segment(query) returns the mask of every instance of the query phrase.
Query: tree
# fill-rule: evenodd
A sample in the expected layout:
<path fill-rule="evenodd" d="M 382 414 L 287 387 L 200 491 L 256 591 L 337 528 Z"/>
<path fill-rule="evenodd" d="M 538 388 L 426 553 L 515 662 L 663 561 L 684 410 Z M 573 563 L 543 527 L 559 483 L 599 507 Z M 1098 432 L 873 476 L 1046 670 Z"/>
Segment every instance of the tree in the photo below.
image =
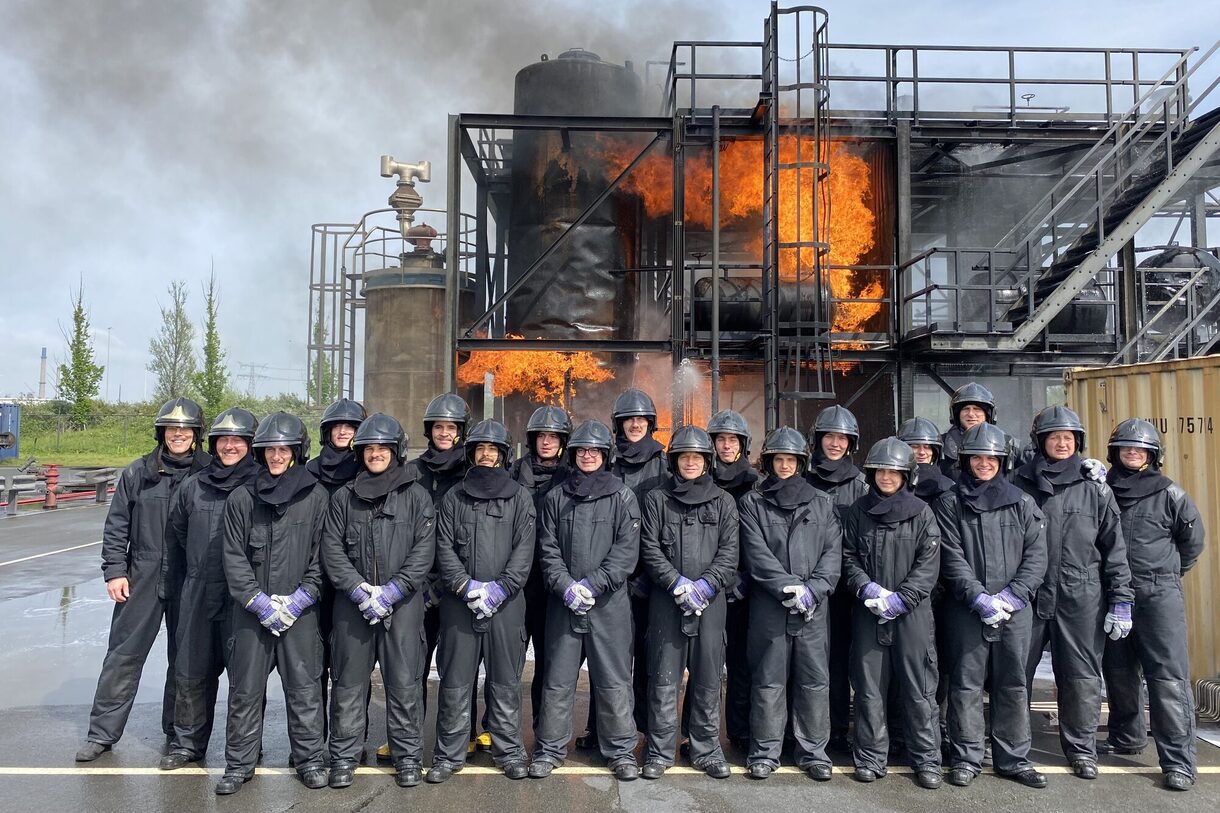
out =
<path fill-rule="evenodd" d="M 163 401 L 192 394 L 196 363 L 192 347 L 195 329 L 186 312 L 187 292 L 185 282 L 174 281 L 169 286 L 170 306 L 161 308 L 162 325 L 158 334 L 150 340 L 149 348 L 152 359 L 146 366 L 157 378 L 154 400 Z"/>
<path fill-rule="evenodd" d="M 215 416 L 224 409 L 227 401 L 228 375 L 224 362 L 226 355 L 221 346 L 217 325 L 219 298 L 214 272 L 204 290 L 206 307 L 206 315 L 204 328 L 203 369 L 193 377 L 194 388 L 198 392 L 206 415 Z"/>
<path fill-rule="evenodd" d="M 70 335 L 64 332 L 67 343 L 67 364 L 59 364 L 58 396 L 70 404 L 70 419 L 72 426 L 84 429 L 93 408 L 93 400 L 97 397 L 104 367 L 94 363 L 92 340 L 90 333 L 88 314 L 83 304 L 83 284 L 73 302 L 73 327 Z"/>
<path fill-rule="evenodd" d="M 322 349 L 328 342 L 329 335 L 322 318 L 320 302 L 318 312 L 315 318 L 312 332 L 316 355 L 312 361 L 308 373 L 306 396 L 308 402 L 318 406 L 328 405 L 339 398 L 339 381 L 332 362 L 331 353 Z"/>

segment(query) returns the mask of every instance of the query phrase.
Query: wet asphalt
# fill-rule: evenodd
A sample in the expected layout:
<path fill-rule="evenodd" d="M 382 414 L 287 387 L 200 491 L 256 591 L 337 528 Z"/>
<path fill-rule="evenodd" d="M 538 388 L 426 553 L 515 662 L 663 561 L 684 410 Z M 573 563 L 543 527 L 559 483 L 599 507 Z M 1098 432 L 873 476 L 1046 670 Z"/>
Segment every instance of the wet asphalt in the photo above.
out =
<path fill-rule="evenodd" d="M 302 786 L 288 764 L 283 697 L 275 674 L 271 676 L 263 760 L 258 775 L 233 797 L 215 797 L 211 788 L 224 763 L 220 724 L 204 762 L 170 774 L 156 769 L 164 742 L 159 723 L 159 697 L 165 661 L 164 635 L 150 656 L 127 732 L 112 752 L 85 766 L 72 761 L 85 733 L 89 706 L 106 645 L 111 609 L 101 578 L 99 544 L 105 506 L 82 506 L 51 512 L 27 511 L 15 518 L 0 518 L 0 810 L 8 811 L 381 810 L 416 808 L 492 813 L 508 810 L 567 811 L 790 811 L 818 809 L 861 811 L 1041 811 L 1220 810 L 1220 749 L 1199 741 L 1199 782 L 1189 794 L 1161 790 L 1154 750 L 1135 757 L 1102 758 L 1102 776 L 1091 782 L 1071 777 L 1060 755 L 1052 711 L 1052 685 L 1039 679 L 1035 691 L 1033 760 L 1049 775 L 1050 787 L 1036 792 L 986 772 L 970 787 L 925 791 L 914 784 L 909 768 L 896 764 L 882 780 L 866 786 L 851 780 L 849 754 L 836 755 L 836 775 L 830 783 L 815 783 L 790 766 L 763 782 L 751 781 L 743 773 L 744 756 L 725 746 L 735 774 L 728 780 L 712 780 L 681 763 L 658 781 L 616 782 L 597 756 L 572 752 L 566 765 L 546 780 L 510 781 L 499 774 L 487 753 L 473 754 L 467 768 L 443 785 L 398 789 L 386 769 L 375 767 L 371 752 L 384 740 L 384 708 L 376 680 L 368 748 L 371 764 L 361 769 L 351 789 L 310 791 Z M 585 720 L 585 694 L 578 694 L 575 720 Z M 432 714 L 425 723 L 425 754 L 431 751 Z M 217 718 L 223 719 L 224 684 Z M 524 692 L 524 714 L 529 714 L 528 691 Z"/>

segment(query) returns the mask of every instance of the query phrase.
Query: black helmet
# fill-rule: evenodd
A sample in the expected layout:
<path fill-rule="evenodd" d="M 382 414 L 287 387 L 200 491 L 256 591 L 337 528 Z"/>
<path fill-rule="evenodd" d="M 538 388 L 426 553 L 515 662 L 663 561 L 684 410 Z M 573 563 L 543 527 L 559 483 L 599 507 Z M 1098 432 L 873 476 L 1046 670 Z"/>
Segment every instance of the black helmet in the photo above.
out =
<path fill-rule="evenodd" d="M 982 408 L 986 416 L 986 422 L 993 424 L 997 421 L 997 412 L 994 396 L 988 388 L 975 382 L 970 382 L 956 389 L 951 396 L 950 405 L 950 420 L 952 425 L 960 428 L 959 413 L 961 408 L 969 404 L 974 404 Z"/>
<path fill-rule="evenodd" d="M 859 432 L 858 421 L 852 412 L 846 408 L 838 405 L 833 405 L 822 410 L 815 419 L 811 432 L 811 446 L 815 453 L 820 452 L 821 439 L 824 434 L 832 432 L 844 434 L 850 438 L 850 442 L 847 454 L 851 454 L 858 449 L 859 441 Z"/>
<path fill-rule="evenodd" d="M 677 472 L 677 460 L 680 454 L 687 452 L 695 452 L 703 456 L 705 463 L 705 473 L 711 471 L 714 458 L 714 448 L 711 438 L 707 432 L 698 426 L 684 426 L 677 429 L 672 435 L 667 452 L 671 472 Z"/>
<path fill-rule="evenodd" d="M 258 419 L 249 411 L 239 407 L 233 407 L 220 413 L 213 422 L 208 433 L 209 448 L 214 451 L 216 439 L 224 436 L 245 438 L 248 442 L 254 438 L 258 425 Z"/>
<path fill-rule="evenodd" d="M 431 443 L 431 424 L 436 421 L 449 421 L 458 425 L 459 441 L 470 419 L 470 413 L 469 406 L 461 397 L 454 393 L 447 393 L 436 396 L 429 402 L 424 412 L 423 421 L 426 439 Z"/>
<path fill-rule="evenodd" d="M 933 462 L 940 460 L 943 443 L 938 428 L 934 422 L 922 417 L 915 417 L 903 423 L 899 430 L 897 438 L 908 444 L 921 444 L 931 446 L 933 450 Z"/>
<path fill-rule="evenodd" d="M 364 418 L 352 441 L 352 447 L 357 450 L 357 455 L 363 466 L 363 456 L 358 452 L 359 446 L 379 444 L 393 447 L 398 461 L 402 462 L 406 458 L 408 437 L 399 421 L 392 416 L 382 413 L 375 413 Z"/>
<path fill-rule="evenodd" d="M 1163 464 L 1164 450 L 1162 440 L 1154 424 L 1144 419 L 1132 418 L 1123 421 L 1115 427 L 1108 441 L 1108 460 L 1113 465 L 1121 465 L 1117 450 L 1123 447 L 1133 447 L 1149 450 L 1149 463 L 1152 468 L 1159 469 Z"/>
<path fill-rule="evenodd" d="M 596 420 L 587 420 L 575 428 L 568 439 L 566 453 L 570 465 L 575 467 L 575 451 L 579 448 L 595 448 L 603 451 L 603 469 L 610 469 L 610 451 L 612 447 L 612 437 L 609 428 L 601 422 Z"/>
<path fill-rule="evenodd" d="M 760 455 L 765 469 L 771 473 L 770 457 L 777 454 L 790 454 L 796 456 L 799 460 L 799 471 L 804 471 L 807 466 L 809 455 L 808 449 L 805 439 L 798 430 L 785 426 L 781 426 L 770 432 L 764 440 Z"/>
<path fill-rule="evenodd" d="M 256 459 L 265 465 L 265 448 L 276 446 L 296 447 L 295 463 L 304 464 L 308 459 L 310 443 L 308 432 L 303 422 L 297 417 L 282 411 L 276 411 L 260 422 L 254 436 L 253 443 Z"/>
<path fill-rule="evenodd" d="M 511 461 L 511 451 L 512 441 L 510 433 L 502 423 L 494 420 L 483 420 L 473 426 L 466 438 L 466 457 L 469 464 L 474 465 L 475 452 L 477 445 L 481 443 L 490 443 L 495 445 L 500 451 L 499 467 L 507 468 Z"/>
<path fill-rule="evenodd" d="M 572 431 L 572 424 L 571 419 L 567 412 L 558 406 L 543 406 L 538 408 L 531 414 L 526 427 L 526 434 L 533 452 L 534 434 L 544 432 L 550 432 L 560 435 L 565 442 Z"/>
<path fill-rule="evenodd" d="M 329 442 L 328 432 L 330 425 L 338 423 L 348 423 L 358 428 L 367 416 L 366 408 L 359 402 L 346 398 L 342 398 L 329 405 L 323 413 L 320 423 L 320 427 L 324 442 Z"/>
<path fill-rule="evenodd" d="M 1085 450 L 1085 429 L 1077 413 L 1065 406 L 1047 406 L 1035 416 L 1031 428 L 1030 437 L 1037 453 L 1042 455 L 1044 436 L 1054 431 L 1070 431 L 1074 433 L 1076 438 L 1076 452 L 1083 454 Z"/>
<path fill-rule="evenodd" d="M 204 425 L 204 417 L 201 407 L 193 400 L 183 397 L 179 397 L 165 402 L 161 407 L 154 422 L 154 434 L 158 443 L 162 443 L 164 438 L 164 429 L 168 427 L 183 427 L 192 429 L 197 443 L 201 435 Z"/>
<path fill-rule="evenodd" d="M 902 472 L 905 476 L 907 489 L 913 488 L 918 480 L 918 467 L 913 450 L 907 443 L 896 437 L 888 437 L 874 444 L 869 451 L 863 466 L 870 484 L 874 483 L 872 472 L 878 469 L 889 469 Z"/>
<path fill-rule="evenodd" d="M 733 434 L 739 436 L 741 443 L 741 452 L 742 456 L 748 456 L 751 435 L 745 418 L 739 413 L 733 410 L 727 409 L 718 412 L 712 416 L 707 425 L 707 434 L 713 438 L 718 434 Z"/>
<path fill-rule="evenodd" d="M 1007 434 L 1001 429 L 993 424 L 986 423 L 977 425 L 966 432 L 959 447 L 959 465 L 965 470 L 965 458 L 974 455 L 980 455 L 993 456 L 1007 459 L 1010 449 Z"/>
<path fill-rule="evenodd" d="M 630 388 L 623 392 L 616 398 L 612 411 L 612 418 L 616 435 L 621 431 L 621 420 L 628 417 L 639 416 L 648 418 L 650 432 L 655 431 L 657 423 L 657 414 L 653 400 L 640 389 Z"/>

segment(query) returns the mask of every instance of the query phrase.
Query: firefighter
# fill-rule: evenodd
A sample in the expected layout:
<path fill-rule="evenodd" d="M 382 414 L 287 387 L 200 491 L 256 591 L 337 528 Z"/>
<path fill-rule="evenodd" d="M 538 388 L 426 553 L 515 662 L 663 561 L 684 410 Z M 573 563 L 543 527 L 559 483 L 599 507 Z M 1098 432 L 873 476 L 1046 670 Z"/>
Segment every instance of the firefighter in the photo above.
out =
<path fill-rule="evenodd" d="M 935 423 L 928 419 L 920 417 L 915 417 L 903 423 L 899 430 L 897 437 L 912 448 L 918 467 L 918 476 L 914 488 L 914 494 L 930 504 L 954 485 L 954 479 L 946 476 L 939 465 L 943 444 L 941 433 Z"/>
<path fill-rule="evenodd" d="M 616 397 L 612 410 L 612 420 L 615 442 L 610 471 L 633 491 L 640 506 L 648 492 L 662 484 L 668 475 L 667 464 L 663 446 L 652 437 L 657 427 L 657 412 L 651 397 L 639 389 L 629 388 Z M 634 632 L 633 653 L 633 672 L 634 712 L 638 731 L 645 732 L 647 727 L 647 650 L 645 636 L 648 618 L 649 583 L 641 561 L 629 583 Z M 578 749 L 591 750 L 598 747 L 597 720 L 598 714 L 596 696 L 589 703 L 587 732 L 575 742 Z"/>
<path fill-rule="evenodd" d="M 175 713 L 175 666 L 177 631 L 177 599 L 172 593 L 165 536 L 169 506 L 174 493 L 189 474 L 200 471 L 210 463 L 210 457 L 199 447 L 204 418 L 200 407 L 188 398 L 177 398 L 163 403 L 154 422 L 155 449 L 127 466 L 118 480 L 103 529 L 102 568 L 109 598 L 115 602 L 108 643 L 91 710 L 87 738 L 74 757 L 79 762 L 92 762 L 121 738 L 132 708 L 145 662 L 165 620 L 168 661 L 163 697 L 161 726 L 168 742 L 173 741 Z"/>
<path fill-rule="evenodd" d="M 285 698 L 291 758 L 303 784 L 310 789 L 325 788 L 329 777 L 323 763 L 325 739 L 321 687 L 323 656 L 317 614 L 323 576 L 319 555 L 319 540 L 329 500 L 328 492 L 307 469 L 309 437 L 303 422 L 284 412 L 274 412 L 260 423 L 253 441 L 254 454 L 264 467 L 252 482 L 235 490 L 225 505 L 224 567 L 229 593 L 235 603 L 228 669 L 229 685 L 225 772 L 214 788 L 217 795 L 235 794 L 253 776 L 262 741 L 267 681 L 272 668 L 279 672 Z"/>
<path fill-rule="evenodd" d="M 367 415 L 365 407 L 356 401 L 342 397 L 328 406 L 322 416 L 320 423 L 321 448 L 318 455 L 308 462 L 307 467 L 332 496 L 344 485 L 357 476 L 362 468 L 352 447 L 353 438 Z M 324 665 L 322 683 L 324 722 L 329 719 L 326 713 L 332 660 L 332 626 L 334 613 L 335 593 L 329 579 L 323 579 L 318 618 L 323 644 Z"/>
<path fill-rule="evenodd" d="M 765 478 L 756 490 L 742 499 L 740 510 L 740 538 L 752 583 L 748 642 L 751 671 L 750 749 L 747 763 L 751 779 L 766 779 L 778 765 L 788 719 L 787 696 L 792 688 L 791 726 L 795 737 L 794 753 L 797 765 L 816 781 L 830 781 L 833 771 L 825 750 L 829 739 L 829 644 L 827 624 L 827 601 L 840 577 L 842 541 L 841 525 L 831 498 L 813 488 L 802 474 L 809 458 L 803 435 L 789 427 L 781 427 L 768 434 L 760 451 Z"/>
<path fill-rule="evenodd" d="M 552 489 L 562 484 L 569 469 L 563 456 L 572 430 L 571 418 L 562 408 L 554 406 L 541 406 L 532 413 L 526 425 L 527 449 L 525 456 L 513 463 L 510 473 L 512 478 L 528 490 L 534 499 L 536 516 L 541 517 L 543 500 Z M 537 730 L 546 668 L 545 630 L 547 611 L 547 592 L 540 563 L 541 549 L 536 547 L 535 560 L 525 587 L 526 605 L 526 628 L 534 653 L 534 671 L 530 687 L 532 724 Z M 537 529 L 541 535 L 541 526 L 538 522 Z"/>
<path fill-rule="evenodd" d="M 933 504 L 942 535 L 942 575 L 948 595 L 945 608 L 947 645 L 950 656 L 948 710 L 950 768 L 948 782 L 967 787 L 980 772 L 984 751 L 983 689 L 989 675 L 990 733 L 994 765 L 998 773 L 1031 788 L 1044 788 L 1048 782 L 1029 760 L 1031 739 L 1025 666 L 1029 651 L 1033 611 L 1027 607 L 1043 580 L 1047 567 L 1046 531 L 1043 517 L 1033 499 L 1003 477 L 1003 470 L 1010 446 L 1003 431 L 989 423 L 979 423 L 965 433 L 959 446 L 960 482 Z"/>
<path fill-rule="evenodd" d="M 1144 419 L 1127 419 L 1114 428 L 1108 443 L 1109 483 L 1119 506 L 1134 595 L 1134 608 L 1112 607 L 1106 621 L 1111 630 L 1106 642 L 1103 664 L 1109 708 L 1109 739 L 1100 750 L 1104 753 L 1136 754 L 1148 741 L 1140 673 L 1146 681 L 1152 732 L 1166 789 L 1185 791 L 1194 786 L 1196 758 L 1194 702 L 1190 684 L 1182 576 L 1193 567 L 1204 550 L 1205 532 L 1200 514 L 1190 496 L 1162 472 L 1164 447 L 1155 426 Z"/>
<path fill-rule="evenodd" d="M 725 728 L 730 744 L 744 754 L 748 752 L 750 691 L 749 664 L 746 656 L 749 609 L 749 577 L 744 562 L 744 553 L 739 545 L 739 558 L 734 585 L 726 590 L 726 657 L 727 679 L 725 693 Z M 707 428 L 715 446 L 716 454 L 712 473 L 716 485 L 728 492 L 739 504 L 743 497 L 752 491 L 759 479 L 758 471 L 750 464 L 749 456 L 751 436 L 747 422 L 741 414 L 731 410 L 723 410 L 712 416 Z"/>
<path fill-rule="evenodd" d="M 875 443 L 863 464 L 871 489 L 844 513 L 843 571 L 848 587 L 858 599 L 853 608 L 853 643 L 850 658 L 850 676 L 856 704 L 855 779 L 869 783 L 885 775 L 890 743 L 887 728 L 887 703 L 892 695 L 900 707 L 905 746 L 918 785 L 933 790 L 941 785 L 939 728 L 935 694 L 937 663 L 930 595 L 940 573 L 940 533 L 932 509 L 913 492 L 918 480 L 918 467 L 913 450 L 901 440 L 891 437 Z"/>
<path fill-rule="evenodd" d="M 711 474 L 715 452 L 711 437 L 700 427 L 688 426 L 676 430 L 667 449 L 672 477 L 644 499 L 640 555 L 652 585 L 647 633 L 648 647 L 649 702 L 644 765 L 640 774 L 646 779 L 659 779 L 674 762 L 677 739 L 678 695 L 685 673 L 689 673 L 685 704 L 689 709 L 690 757 L 693 765 L 714 778 L 727 778 L 731 772 L 720 746 L 720 676 L 725 660 L 726 590 L 735 587 L 738 561 L 738 512 L 732 496 L 714 484 Z"/>
<path fill-rule="evenodd" d="M 351 786 L 363 744 L 368 718 L 369 682 L 373 667 L 379 663 L 386 693 L 386 726 L 398 786 L 415 787 L 421 778 L 423 705 L 421 679 L 424 668 L 423 595 L 432 566 L 435 548 L 435 512 L 430 497 L 417 482 L 417 470 L 405 464 L 407 436 L 396 418 L 377 412 L 364 420 L 351 442 L 362 468 L 359 474 L 336 493 L 329 507 L 321 547 L 326 573 L 338 595 L 333 611 L 334 694 L 330 712 L 330 788 Z"/>
<path fill-rule="evenodd" d="M 436 562 L 442 588 L 438 658 L 440 681 L 436 741 L 432 766 L 427 775 L 428 783 L 441 783 L 464 767 L 473 693 L 480 659 L 485 662 L 488 721 L 493 760 L 510 779 L 523 779 L 528 773 L 521 726 L 519 685 L 525 658 L 525 600 L 522 591 L 529 574 L 536 540 L 534 504 L 528 492 L 508 475 L 511 436 L 501 423 L 486 419 L 472 428 L 465 442 L 469 467 L 461 482 L 447 492 L 438 510 Z"/>
<path fill-rule="evenodd" d="M 542 501 L 538 535 L 539 562 L 547 595 L 546 647 L 547 657 L 543 696 L 535 731 L 535 753 L 528 775 L 543 779 L 564 762 L 572 730 L 572 707 L 582 658 L 587 658 L 592 697 L 598 697 L 598 749 L 618 780 L 636 780 L 639 771 L 634 755 L 636 740 L 631 679 L 631 608 L 626 584 L 638 561 L 641 514 L 633 492 L 608 470 L 612 445 L 610 429 L 598 421 L 586 421 L 576 428 L 567 442 L 568 475 Z"/>
<path fill-rule="evenodd" d="M 1061 748 L 1075 776 L 1088 780 L 1097 778 L 1096 732 L 1099 725 L 1102 688 L 1102 658 L 1106 635 L 1116 629 L 1125 637 L 1131 626 L 1106 621 L 1106 616 L 1129 618 L 1133 598 L 1125 543 L 1120 525 L 1118 506 L 1108 485 L 1088 479 L 1082 472 L 1081 454 L 1085 451 L 1085 431 L 1078 415 L 1066 406 L 1050 406 L 1036 414 L 1030 436 L 1036 455 L 1014 473 L 1013 482 L 1035 500 L 1046 519 L 1048 567 L 1044 581 L 1033 597 L 1031 640 L 1026 669 L 1027 685 L 1031 685 L 1044 648 L 1049 645 L 1056 687 Z"/>
<path fill-rule="evenodd" d="M 845 407 L 834 405 L 824 409 L 817 415 L 809 437 L 812 460 L 805 476 L 814 487 L 830 496 L 840 515 L 868 491 L 867 481 L 849 457 L 859 448 L 859 429 L 856 417 Z M 833 751 L 851 751 L 848 735 L 851 719 L 851 697 L 848 670 L 854 598 L 841 579 L 830 600 L 829 609 L 830 648 L 830 709 L 831 731 L 829 746 Z"/>
<path fill-rule="evenodd" d="M 223 567 L 224 531 L 224 508 L 227 498 L 238 487 L 252 481 L 260 469 L 250 450 L 258 423 L 253 413 L 238 407 L 221 412 L 207 432 L 211 464 L 186 478 L 171 502 L 165 538 L 171 562 L 171 571 L 182 576 L 178 612 L 174 738 L 159 767 L 163 770 L 176 770 L 205 756 L 212 732 L 219 678 L 225 667 L 226 646 L 231 634 L 231 604 Z"/>

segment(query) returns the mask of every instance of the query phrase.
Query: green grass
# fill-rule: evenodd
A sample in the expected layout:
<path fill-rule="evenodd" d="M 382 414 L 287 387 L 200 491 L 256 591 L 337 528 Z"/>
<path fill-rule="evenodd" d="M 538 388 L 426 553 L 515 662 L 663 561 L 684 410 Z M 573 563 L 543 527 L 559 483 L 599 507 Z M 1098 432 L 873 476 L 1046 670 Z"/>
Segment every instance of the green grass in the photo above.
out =
<path fill-rule="evenodd" d="M 151 420 L 114 416 L 93 427 L 83 430 L 58 429 L 54 422 L 23 422 L 21 429 L 19 464 L 33 456 L 39 463 L 79 467 L 104 466 L 122 467 L 148 452 L 156 444 L 151 429 Z"/>

